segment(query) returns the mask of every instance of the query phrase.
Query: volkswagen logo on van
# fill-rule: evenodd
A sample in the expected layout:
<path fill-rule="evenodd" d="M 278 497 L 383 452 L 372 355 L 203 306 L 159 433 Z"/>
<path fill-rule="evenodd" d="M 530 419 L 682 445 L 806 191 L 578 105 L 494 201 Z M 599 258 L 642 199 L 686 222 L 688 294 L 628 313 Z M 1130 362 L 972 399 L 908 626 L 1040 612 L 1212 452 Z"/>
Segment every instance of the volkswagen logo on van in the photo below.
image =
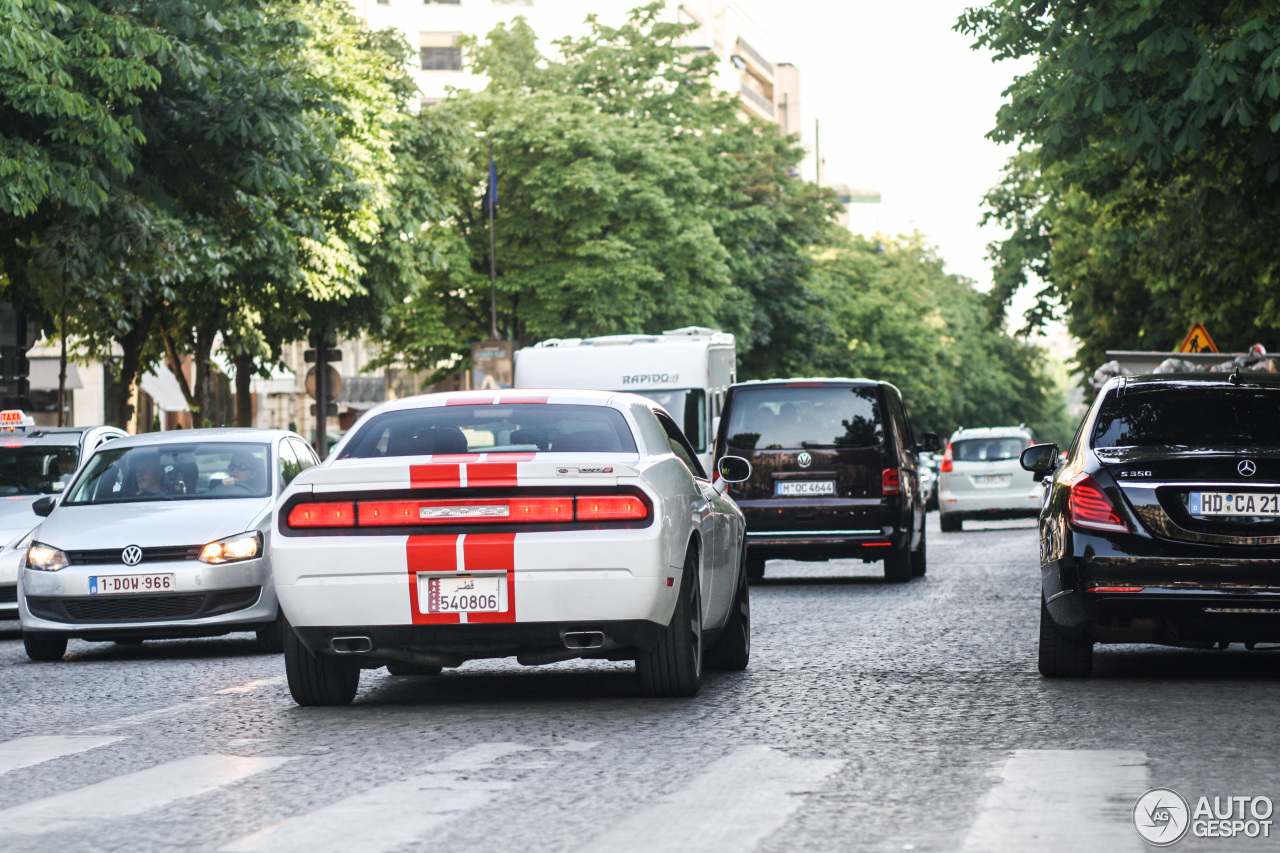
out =
<path fill-rule="evenodd" d="M 801 468 L 808 468 L 812 463 L 812 455 L 806 451 L 800 453 L 797 458 L 797 462 Z"/>

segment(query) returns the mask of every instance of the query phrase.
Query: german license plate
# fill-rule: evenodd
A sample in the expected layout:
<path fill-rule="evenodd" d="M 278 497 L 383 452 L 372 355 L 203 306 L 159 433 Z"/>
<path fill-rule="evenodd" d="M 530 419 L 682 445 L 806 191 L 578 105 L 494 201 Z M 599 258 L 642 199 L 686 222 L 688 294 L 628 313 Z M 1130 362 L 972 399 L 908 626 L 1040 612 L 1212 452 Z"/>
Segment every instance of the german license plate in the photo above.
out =
<path fill-rule="evenodd" d="M 508 608 L 507 595 L 507 584 L 505 575 L 459 575 L 455 576 L 431 576 L 419 578 L 419 599 L 425 602 L 424 613 L 439 613 L 506 612 Z"/>
<path fill-rule="evenodd" d="M 1007 486 L 1011 481 L 1011 475 L 974 475 L 973 480 L 976 487 L 985 487 L 990 488 Z"/>
<path fill-rule="evenodd" d="M 1280 516 L 1280 494 L 1247 494 L 1228 492 L 1190 492 L 1188 503 L 1188 510 L 1192 515 L 1211 516 Z"/>
<path fill-rule="evenodd" d="M 165 574 L 143 574 L 119 576 L 90 576 L 89 581 L 89 591 L 90 595 L 107 594 L 125 594 L 170 591 L 175 589 L 174 573 Z"/>
<path fill-rule="evenodd" d="M 776 483 L 775 496 L 834 496 L 836 492 L 835 487 L 835 482 L 830 480 L 822 481 L 785 481 Z"/>

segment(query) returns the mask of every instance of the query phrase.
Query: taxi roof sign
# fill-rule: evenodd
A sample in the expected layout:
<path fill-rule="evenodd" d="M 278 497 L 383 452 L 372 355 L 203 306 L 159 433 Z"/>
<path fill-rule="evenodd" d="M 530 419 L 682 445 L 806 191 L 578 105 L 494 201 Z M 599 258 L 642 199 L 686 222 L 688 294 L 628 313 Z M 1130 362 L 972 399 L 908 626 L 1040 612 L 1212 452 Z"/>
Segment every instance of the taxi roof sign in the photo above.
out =
<path fill-rule="evenodd" d="M 25 430 L 36 425 L 33 417 L 18 409 L 0 411 L 0 431 L 5 432 L 11 432 L 17 430 Z"/>
<path fill-rule="evenodd" d="M 1219 351 L 1202 323 L 1195 322 L 1177 351 L 1179 353 L 1192 353 L 1205 352 L 1218 353 Z"/>

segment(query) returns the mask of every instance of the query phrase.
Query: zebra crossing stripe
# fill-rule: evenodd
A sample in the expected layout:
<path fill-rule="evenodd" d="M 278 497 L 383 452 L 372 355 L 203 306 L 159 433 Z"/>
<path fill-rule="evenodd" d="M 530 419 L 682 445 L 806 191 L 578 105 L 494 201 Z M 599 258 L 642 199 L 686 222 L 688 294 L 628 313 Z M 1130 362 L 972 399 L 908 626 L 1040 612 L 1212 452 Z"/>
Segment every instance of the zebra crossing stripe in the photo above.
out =
<path fill-rule="evenodd" d="M 749 851 L 782 827 L 808 796 L 846 763 L 842 760 L 791 758 L 777 750 L 762 746 L 743 747 L 716 761 L 685 787 L 664 797 L 654 805 L 637 812 L 579 849 L 583 853 L 615 853 L 621 849 L 633 853 L 663 853 L 678 850 L 682 853 L 719 853 L 723 851 Z"/>
<path fill-rule="evenodd" d="M 1016 853 L 1028 850 L 1053 850 L 1057 853 L 1136 852 L 1146 848 L 1132 823 L 1132 805 L 1148 787 L 1147 755 L 1143 752 L 1114 750 L 1016 750 L 1001 767 L 999 781 L 984 798 L 981 812 L 964 841 L 963 853 Z"/>
<path fill-rule="evenodd" d="M 45 736 L 31 736 L 0 743 L 0 774 L 35 765 L 54 759 L 108 745 L 126 739 L 121 737 Z"/>
<path fill-rule="evenodd" d="M 513 786 L 511 782 L 490 782 L 459 778 L 485 769 L 506 756 L 530 751 L 535 748 L 511 743 L 491 743 L 464 749 L 422 769 L 426 771 L 406 779 L 376 787 L 308 813 L 293 817 L 224 846 L 220 853 L 349 853 L 354 850 L 370 853 L 395 850 L 427 835 L 432 829 L 484 804 L 494 802 L 494 795 Z M 581 752 L 596 745 L 571 743 L 554 748 L 559 751 Z"/>
<path fill-rule="evenodd" d="M 292 759 L 288 757 L 243 757 L 224 755 L 201 755 L 169 762 L 141 771 L 116 777 L 96 784 L 0 810 L 0 836 L 13 835 L 29 836 L 101 825 L 105 821 L 137 816 L 163 807 L 173 802 L 211 792 L 250 776 L 276 767 Z"/>

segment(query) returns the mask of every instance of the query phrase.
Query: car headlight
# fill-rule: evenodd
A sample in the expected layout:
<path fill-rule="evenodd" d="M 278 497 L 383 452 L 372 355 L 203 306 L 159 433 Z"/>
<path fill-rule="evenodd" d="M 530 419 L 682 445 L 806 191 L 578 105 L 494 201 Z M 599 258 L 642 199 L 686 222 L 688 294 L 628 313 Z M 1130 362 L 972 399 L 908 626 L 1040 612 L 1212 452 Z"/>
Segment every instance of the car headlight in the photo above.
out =
<path fill-rule="evenodd" d="M 69 565 L 69 560 L 64 552 L 51 546 L 37 542 L 32 542 L 27 550 L 25 563 L 28 568 L 43 571 L 57 571 Z"/>
<path fill-rule="evenodd" d="M 234 536 L 210 543 L 204 546 L 199 557 L 200 561 L 212 564 L 220 564 L 245 560 L 255 558 L 262 554 L 262 533 L 254 532 Z"/>

